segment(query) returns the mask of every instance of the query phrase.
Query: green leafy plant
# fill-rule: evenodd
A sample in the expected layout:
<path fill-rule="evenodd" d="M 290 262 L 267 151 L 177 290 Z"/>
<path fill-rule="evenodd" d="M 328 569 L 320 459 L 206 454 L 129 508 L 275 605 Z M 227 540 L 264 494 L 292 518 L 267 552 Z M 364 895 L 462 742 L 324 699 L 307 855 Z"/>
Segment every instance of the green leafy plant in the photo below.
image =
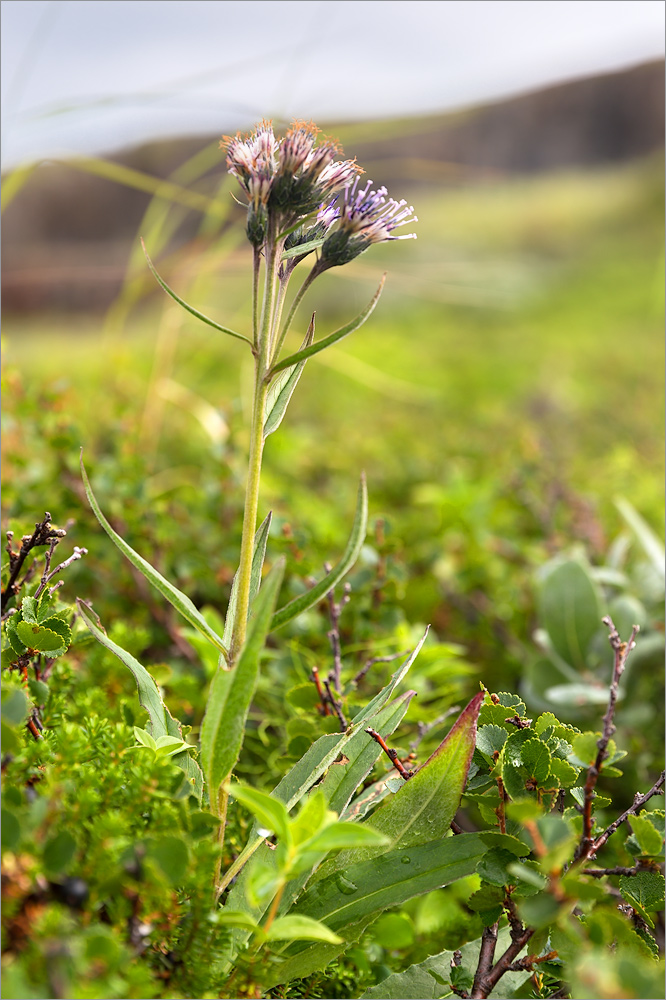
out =
<path fill-rule="evenodd" d="M 476 693 L 423 764 L 418 764 L 419 743 L 459 708 L 424 723 L 410 753 L 391 745 L 416 692 L 400 688 L 418 656 L 424 675 L 413 683 L 423 690 L 442 662 L 451 669 L 459 652 L 423 637 L 402 654 L 373 655 L 349 678 L 341 658 L 340 618 L 350 593 L 335 591 L 363 556 L 368 529 L 368 496 L 363 475 L 346 549 L 318 580 L 289 581 L 290 599 L 283 600 L 286 558 L 270 556 L 272 514 L 259 523 L 261 467 L 265 441 L 278 430 L 309 360 L 356 331 L 376 309 L 385 278 L 364 310 L 334 332 L 317 339 L 313 312 L 299 347 L 286 348 L 305 296 L 319 276 L 354 259 L 412 219 L 412 209 L 359 181 L 356 162 L 336 159 L 337 146 L 300 121 L 280 141 L 263 121 L 251 135 L 226 138 L 227 164 L 247 195 L 246 231 L 253 257 L 251 331 L 247 335 L 222 325 L 186 302 L 146 260 L 160 287 L 187 313 L 249 351 L 254 374 L 240 555 L 224 620 L 180 590 L 127 542 L 104 515 L 81 458 L 84 492 L 99 523 L 132 567 L 186 622 L 182 633 L 201 659 L 193 730 L 168 709 L 158 664 L 148 671 L 137 658 L 131 630 L 117 622 L 107 633 L 88 601 L 58 605 L 51 579 L 86 552 L 81 549 L 51 571 L 52 552 L 64 534 L 46 518 L 10 557 L 3 597 L 3 664 L 11 678 L 3 699 L 3 729 L 8 738 L 5 846 L 10 884 L 18 887 L 43 870 L 34 892 L 10 897 L 6 928 L 11 952 L 27 958 L 9 963 L 10 994 L 99 996 L 316 996 L 372 980 L 363 997 L 526 996 L 638 995 L 632 965 L 641 962 L 640 995 L 657 996 L 655 913 L 663 901 L 663 815 L 651 801 L 663 788 L 664 774 L 626 809 L 611 814 L 598 782 L 617 777 L 624 753 L 612 740 L 620 683 L 638 628 L 624 642 L 610 617 L 604 619 L 614 653 L 609 697 L 597 638 L 608 585 L 625 598 L 629 581 L 596 577 L 583 558 L 560 559 L 543 569 L 540 591 L 541 642 L 549 668 L 531 668 L 523 695 Z M 268 791 L 238 777 L 255 703 L 282 648 L 281 630 L 304 621 L 324 602 L 328 608 L 333 666 L 324 678 L 312 661 L 311 681 L 286 691 L 287 738 L 280 780 Z M 114 705 L 108 680 L 77 698 L 78 721 L 62 714 L 73 680 L 65 655 L 73 641 L 92 660 L 110 651 L 132 676 L 148 720 L 142 727 L 126 703 Z M 441 903 L 443 887 L 459 892 L 460 925 L 453 948 L 382 966 L 371 955 L 396 951 L 411 932 L 410 906 Z M 608 704 L 601 731 L 577 728 L 550 708 L 580 708 L 586 724 L 602 700 Z M 658 547 L 647 526 L 625 502 L 621 512 L 653 565 Z M 361 693 L 371 666 L 403 661 L 372 697 Z M 85 934 L 66 946 L 78 909 L 90 907 Z M 31 906 L 37 913 L 38 938 L 27 945 L 20 935 Z M 26 557 L 43 544 L 49 546 L 39 581 Z M 305 260 L 315 262 L 290 300 L 290 279 Z M 49 969 L 38 983 L 28 977 L 28 968 Z M 641 608 L 626 602 L 611 609 L 630 613 Z M 350 982 L 349 955 L 358 964 Z"/>

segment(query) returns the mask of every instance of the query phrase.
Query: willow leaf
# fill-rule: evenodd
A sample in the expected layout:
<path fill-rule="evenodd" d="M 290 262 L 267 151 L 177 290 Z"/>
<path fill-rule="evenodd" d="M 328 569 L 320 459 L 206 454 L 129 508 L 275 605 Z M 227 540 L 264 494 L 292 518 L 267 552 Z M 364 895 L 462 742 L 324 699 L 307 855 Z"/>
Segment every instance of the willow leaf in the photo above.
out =
<path fill-rule="evenodd" d="M 371 721 L 375 721 L 378 715 L 387 704 L 411 667 L 426 639 L 427 629 L 420 641 L 392 677 L 390 681 L 353 720 L 348 732 L 341 734 L 328 734 L 319 738 L 283 778 L 271 793 L 273 797 L 280 799 L 290 811 L 322 776 L 355 736 Z M 264 840 L 261 836 L 250 837 L 246 846 L 222 879 L 222 888 L 226 887 L 252 856 Z M 239 884 L 240 879 L 230 892 L 235 893 Z"/>
<path fill-rule="evenodd" d="M 204 769 L 211 797 L 231 772 L 236 763 L 241 748 L 247 716 L 258 678 L 260 657 L 263 650 L 275 603 L 284 572 L 284 559 L 281 558 L 272 569 L 258 595 L 254 607 L 254 615 L 250 623 L 248 634 L 236 667 L 230 671 L 219 667 L 212 683 L 201 731 L 201 750 Z"/>
<path fill-rule="evenodd" d="M 402 904 L 410 899 L 473 874 L 487 849 L 477 834 L 463 834 L 433 841 L 414 848 L 389 851 L 377 858 L 346 867 L 343 875 L 335 874 L 317 882 L 303 894 L 289 913 L 319 920 L 345 939 L 345 948 L 357 937 L 357 929 L 366 927 L 385 909 Z M 334 957 L 329 949 L 310 946 L 297 945 L 289 948 L 284 961 L 275 969 L 265 986 L 269 987 L 308 975 L 327 964 Z"/>
<path fill-rule="evenodd" d="M 168 295 L 190 314 L 201 321 L 217 330 L 233 337 L 251 344 L 251 341 L 245 336 L 221 325 L 184 301 L 161 277 L 155 268 L 146 250 L 143 240 L 140 241 L 149 267 L 153 275 L 159 284 Z"/>
<path fill-rule="evenodd" d="M 294 599 L 274 614 L 270 630 L 274 631 L 315 605 L 329 593 L 354 565 L 359 555 L 365 539 L 367 527 L 368 505 L 366 482 L 364 473 L 359 484 L 357 504 L 353 526 L 346 548 L 338 564 L 317 584 L 305 593 Z"/>
<path fill-rule="evenodd" d="M 121 536 L 113 529 L 101 510 L 93 493 L 81 456 L 80 462 L 81 472 L 87 496 L 92 509 L 100 524 L 119 549 L 142 574 L 172 605 L 188 622 L 211 642 L 226 658 L 229 652 L 223 641 L 209 625 L 189 598 L 175 587 L 123 540 Z"/>
<path fill-rule="evenodd" d="M 302 361 L 303 361 L 345 338 L 359 328 L 369 317 L 373 311 L 382 292 L 386 277 L 384 273 L 376 292 L 369 304 L 358 316 L 349 323 L 320 341 L 298 351 L 272 367 L 271 376 Z"/>
<path fill-rule="evenodd" d="M 250 606 L 254 600 L 259 589 L 270 526 L 273 512 L 269 512 L 257 531 L 255 535 L 253 556 L 251 569 L 250 588 Z M 222 640 L 226 649 L 230 646 L 237 602 L 238 582 L 238 572 L 233 579 L 229 603 L 225 620 L 225 626 Z"/>
<path fill-rule="evenodd" d="M 266 407 L 266 416 L 264 426 L 264 439 L 278 428 L 283 418 L 292 395 L 305 367 L 306 359 L 291 368 L 285 370 L 271 385 L 268 393 Z M 315 331 L 315 314 L 313 313 L 302 347 L 306 348 L 312 344 Z"/>

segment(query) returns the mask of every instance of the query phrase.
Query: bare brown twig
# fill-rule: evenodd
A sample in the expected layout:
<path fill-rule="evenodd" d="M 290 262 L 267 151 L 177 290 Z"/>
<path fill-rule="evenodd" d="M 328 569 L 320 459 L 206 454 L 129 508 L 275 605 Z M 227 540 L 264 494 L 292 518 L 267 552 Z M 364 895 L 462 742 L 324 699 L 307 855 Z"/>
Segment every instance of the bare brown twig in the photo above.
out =
<path fill-rule="evenodd" d="M 66 530 L 54 528 L 51 523 L 51 514 L 47 511 L 42 521 L 35 524 L 35 529 L 32 535 L 23 536 L 20 549 L 16 551 L 12 547 L 13 532 L 7 531 L 7 543 L 6 550 L 9 556 L 10 575 L 6 586 L 1 595 L 0 608 L 3 613 L 9 600 L 17 595 L 22 583 L 17 582 L 26 557 L 33 548 L 51 543 L 51 554 L 60 539 L 66 535 Z"/>
<path fill-rule="evenodd" d="M 614 653 L 614 664 L 607 709 L 603 719 L 603 729 L 601 737 L 597 743 L 598 751 L 594 762 L 588 769 L 584 790 L 583 823 L 582 835 L 574 856 L 574 861 L 582 860 L 593 855 L 596 849 L 592 834 L 593 822 L 592 809 L 596 786 L 604 761 L 608 756 L 607 748 L 610 740 L 615 731 L 614 716 L 620 680 L 625 668 L 627 657 L 635 645 L 635 638 L 639 630 L 639 626 L 633 626 L 629 642 L 623 642 L 610 616 L 606 616 L 601 620 L 610 630 L 609 641 Z"/>

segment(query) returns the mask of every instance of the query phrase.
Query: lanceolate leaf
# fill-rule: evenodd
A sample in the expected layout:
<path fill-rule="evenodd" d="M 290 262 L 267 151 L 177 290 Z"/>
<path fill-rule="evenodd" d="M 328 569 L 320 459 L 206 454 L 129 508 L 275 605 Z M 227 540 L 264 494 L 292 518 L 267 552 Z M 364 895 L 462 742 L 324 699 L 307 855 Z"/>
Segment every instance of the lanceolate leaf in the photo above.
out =
<path fill-rule="evenodd" d="M 192 626 L 200 632 L 226 657 L 228 651 L 222 640 L 209 625 L 189 598 L 176 588 L 123 540 L 106 519 L 99 506 L 93 492 L 81 457 L 80 466 L 86 492 L 89 502 L 99 522 L 109 536 L 128 559 L 143 575 L 172 605 Z"/>
<path fill-rule="evenodd" d="M 142 247 L 149 267 L 152 273 L 160 285 L 179 305 L 196 318 L 208 325 L 219 331 L 246 342 L 251 343 L 249 339 L 243 335 L 221 325 L 208 317 L 188 304 L 173 291 L 160 276 L 156 270 L 146 250 L 143 240 L 141 240 Z"/>
<path fill-rule="evenodd" d="M 268 575 L 256 599 L 254 606 L 254 616 L 251 621 L 246 641 L 234 670 L 227 671 L 220 667 L 213 679 L 201 732 L 202 761 L 211 796 L 231 772 L 236 763 L 241 748 L 247 716 L 258 678 L 260 658 L 284 571 L 284 559 L 280 559 Z"/>
<path fill-rule="evenodd" d="M 251 567 L 250 590 L 250 607 L 259 589 L 272 515 L 270 511 L 255 534 L 253 558 Z M 237 572 L 233 579 L 229 603 L 225 620 L 223 639 L 224 646 L 228 649 L 231 642 L 233 625 L 237 602 L 238 580 Z"/>
<path fill-rule="evenodd" d="M 359 555 L 366 536 L 368 511 L 367 489 L 364 475 L 362 475 L 359 486 L 357 504 L 353 526 L 346 548 L 338 564 L 317 584 L 311 589 L 293 600 L 275 613 L 272 620 L 270 631 L 274 631 L 315 605 L 329 593 L 354 565 Z"/>
<path fill-rule="evenodd" d="M 358 937 L 357 928 L 365 929 L 385 908 L 399 905 L 412 898 L 472 874 L 487 848 L 476 834 L 464 834 L 434 841 L 417 847 L 387 852 L 380 856 L 351 866 L 316 883 L 305 892 L 291 912 L 295 915 L 308 916 L 321 921 L 345 939 L 346 946 Z M 277 969 L 266 986 L 271 986 L 305 976 L 327 964 L 335 955 L 325 948 L 296 946 L 289 949 L 288 957 Z"/>
<path fill-rule="evenodd" d="M 277 376 L 269 389 L 266 405 L 266 414 L 264 426 L 264 439 L 277 429 L 282 421 L 288 405 L 306 364 L 306 359 L 291 368 L 285 369 L 283 373 Z M 301 348 L 309 347 L 313 342 L 315 330 L 315 317 L 314 312 Z"/>
<path fill-rule="evenodd" d="M 137 684 L 140 703 L 149 714 L 151 735 L 155 740 L 163 736 L 183 737 L 180 724 L 173 718 L 163 702 L 156 683 L 150 674 L 138 660 L 108 637 L 102 628 L 98 617 L 94 611 L 78 597 L 76 601 L 77 609 L 83 621 L 98 641 L 117 656 L 131 671 Z M 188 751 L 173 755 L 172 760 L 185 772 L 187 779 L 192 785 L 193 792 L 200 800 L 203 790 L 203 776 L 201 770 Z"/>
<path fill-rule="evenodd" d="M 316 881 L 301 897 L 292 912 L 310 916 L 324 922 L 333 929 L 343 928 L 369 914 L 377 913 L 385 908 L 399 905 L 410 899 L 473 873 L 488 849 L 477 834 L 460 834 L 439 839 L 420 845 L 386 852 L 380 856 L 344 867 L 344 874 L 336 872 L 324 879 Z"/>
<path fill-rule="evenodd" d="M 388 836 L 394 848 L 404 848 L 426 843 L 446 835 L 460 802 L 475 745 L 476 725 L 479 709 L 484 697 L 483 691 L 478 693 L 466 707 L 445 739 L 429 759 L 399 791 L 381 804 L 372 815 L 370 821 L 372 827 Z M 321 875 L 342 870 L 351 864 L 365 860 L 381 852 L 377 849 L 362 849 L 358 851 L 344 851 L 320 870 Z"/>
<path fill-rule="evenodd" d="M 302 361 L 303 361 L 345 338 L 359 328 L 369 317 L 373 311 L 379 299 L 385 282 L 386 274 L 384 274 L 373 298 L 367 307 L 353 320 L 348 324 L 321 340 L 308 347 L 301 349 L 272 367 L 271 376 Z"/>
<path fill-rule="evenodd" d="M 635 535 L 656 573 L 663 577 L 665 572 L 664 559 L 664 546 L 662 542 L 652 529 L 631 504 L 624 498 L 620 497 L 614 501 L 620 513 Z"/>
<path fill-rule="evenodd" d="M 421 640 L 396 672 L 387 686 L 354 718 L 351 728 L 344 734 L 328 734 L 321 737 L 292 768 L 271 793 L 273 797 L 278 798 L 291 810 L 345 750 L 350 742 L 370 721 L 374 722 L 378 714 L 382 710 L 406 675 L 423 645 L 427 635 L 427 629 Z M 243 866 L 262 843 L 263 838 L 258 836 L 250 839 L 238 859 L 225 875 L 225 880 L 230 880 Z M 233 904 L 242 909 L 244 895 L 241 891 L 240 898 Z M 230 898 L 236 894 L 240 881 L 231 889 Z M 224 885 L 229 883 L 223 880 Z"/>

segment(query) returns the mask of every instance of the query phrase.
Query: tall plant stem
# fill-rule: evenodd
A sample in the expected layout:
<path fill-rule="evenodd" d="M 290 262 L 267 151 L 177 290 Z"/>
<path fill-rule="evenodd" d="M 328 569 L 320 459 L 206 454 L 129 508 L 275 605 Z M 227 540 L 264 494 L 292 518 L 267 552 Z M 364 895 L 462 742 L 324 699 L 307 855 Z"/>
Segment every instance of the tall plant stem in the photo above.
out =
<path fill-rule="evenodd" d="M 217 833 L 217 843 L 220 850 L 220 853 L 216 863 L 214 877 L 214 903 L 217 904 L 221 891 L 219 885 L 221 876 L 222 856 L 222 850 L 224 842 L 228 801 L 228 792 L 224 783 L 219 789 L 218 794 L 213 803 L 214 813 L 220 821 Z"/>
<path fill-rule="evenodd" d="M 270 360 L 272 365 L 278 361 L 280 352 L 296 312 L 308 289 L 318 274 L 315 265 L 306 278 L 294 298 L 274 349 Z"/>
<path fill-rule="evenodd" d="M 273 324 L 280 248 L 271 240 L 268 244 L 264 290 L 260 325 L 255 336 L 253 350 L 255 361 L 255 372 L 248 466 L 238 578 L 238 597 L 230 647 L 229 666 L 234 666 L 245 641 L 249 608 L 254 539 L 256 530 L 264 436 L 265 407 L 268 388 L 268 362 L 271 328 Z M 255 268 L 253 290 L 255 301 L 258 294 L 258 282 Z M 256 300 L 252 309 L 256 316 Z"/>

